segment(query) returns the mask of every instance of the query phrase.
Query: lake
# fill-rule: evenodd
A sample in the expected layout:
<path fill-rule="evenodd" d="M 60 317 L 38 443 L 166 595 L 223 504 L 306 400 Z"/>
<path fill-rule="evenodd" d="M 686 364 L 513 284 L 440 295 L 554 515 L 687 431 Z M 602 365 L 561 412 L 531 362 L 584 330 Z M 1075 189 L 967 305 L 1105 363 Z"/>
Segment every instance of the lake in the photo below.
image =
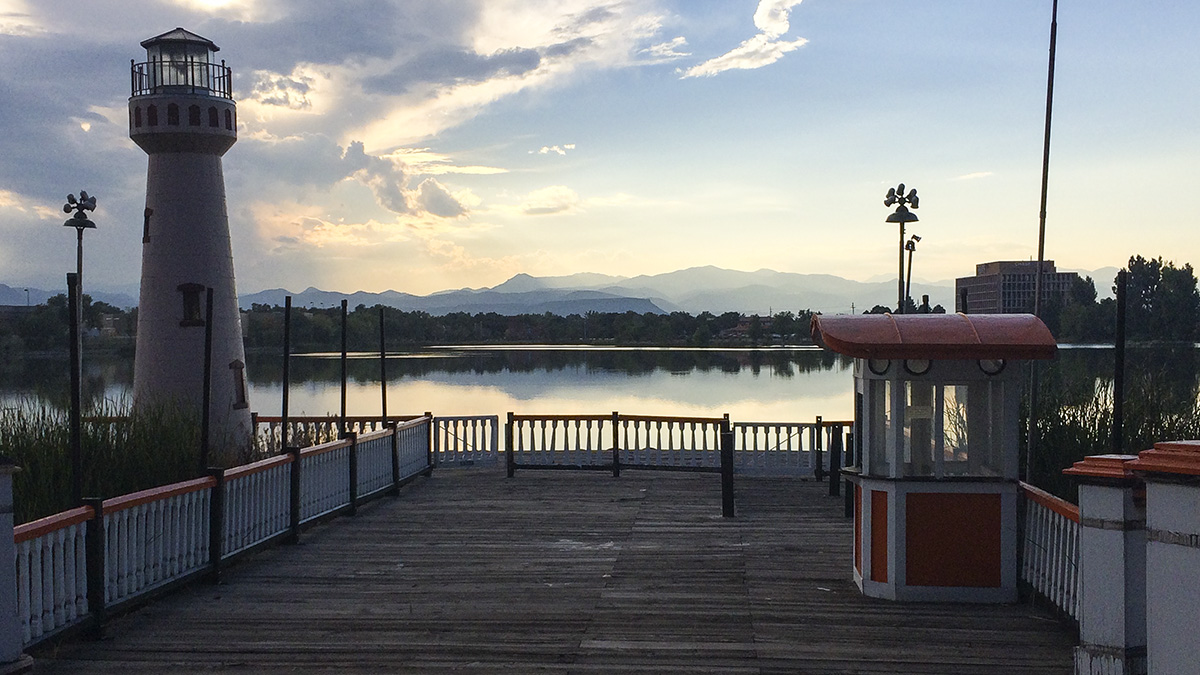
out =
<path fill-rule="evenodd" d="M 852 419 L 852 361 L 813 347 L 740 349 L 649 348 L 536 346 L 433 347 L 389 354 L 387 394 L 390 414 L 430 412 L 443 415 L 494 414 L 599 414 L 617 411 L 633 414 L 712 417 L 728 413 L 735 421 L 810 421 L 819 415 L 830 421 Z M 1176 399 L 1196 401 L 1200 360 L 1195 345 L 1130 348 L 1127 358 L 1127 383 L 1150 385 Z M 290 413 L 294 415 L 337 414 L 340 406 L 340 365 L 337 353 L 295 355 L 291 363 Z M 1068 400 L 1084 401 L 1111 382 L 1113 355 L 1111 346 L 1065 345 L 1046 373 L 1046 380 Z M 30 396 L 64 402 L 70 382 L 65 358 L 20 360 L 0 365 L 0 406 Z M 348 413 L 373 416 L 381 410 L 378 354 L 353 354 L 348 360 Z M 281 412 L 282 366 L 279 355 L 248 355 L 247 364 L 252 409 L 263 415 L 277 415 Z M 85 390 L 89 397 L 126 398 L 132 382 L 132 358 L 85 356 Z"/>

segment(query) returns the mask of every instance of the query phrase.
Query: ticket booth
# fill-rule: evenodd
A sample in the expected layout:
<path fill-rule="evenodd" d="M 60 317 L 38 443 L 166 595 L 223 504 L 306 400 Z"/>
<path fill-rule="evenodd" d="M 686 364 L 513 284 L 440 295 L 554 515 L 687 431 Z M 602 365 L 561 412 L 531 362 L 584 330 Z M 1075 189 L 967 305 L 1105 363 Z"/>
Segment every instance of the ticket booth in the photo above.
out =
<path fill-rule="evenodd" d="M 856 465 L 844 470 L 853 487 L 854 511 L 853 569 L 855 582 L 866 596 L 904 601 L 1009 602 L 1017 601 L 1017 535 L 1019 404 L 1027 373 L 1025 360 L 1053 358 L 1057 346 L 1047 327 L 1033 315 L 884 315 L 815 316 L 811 327 L 818 344 L 855 359 Z"/>

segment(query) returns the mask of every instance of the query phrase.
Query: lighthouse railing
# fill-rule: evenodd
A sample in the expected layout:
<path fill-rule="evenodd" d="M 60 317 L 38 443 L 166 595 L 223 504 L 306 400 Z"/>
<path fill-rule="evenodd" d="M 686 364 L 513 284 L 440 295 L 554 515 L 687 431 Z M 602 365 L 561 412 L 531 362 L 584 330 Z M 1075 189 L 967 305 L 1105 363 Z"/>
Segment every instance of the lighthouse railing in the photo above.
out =
<path fill-rule="evenodd" d="M 231 70 L 224 62 L 216 63 L 193 59 L 185 60 L 154 60 L 138 63 L 131 60 L 131 96 L 138 96 L 180 92 L 192 94 L 204 94 L 232 100 L 232 77 Z"/>
<path fill-rule="evenodd" d="M 222 563 L 258 548 L 297 535 L 297 526 L 351 510 L 369 498 L 380 496 L 432 468 L 432 417 L 422 416 L 376 432 L 346 438 L 233 468 L 213 470 L 208 476 L 103 500 L 90 500 L 83 506 L 14 527 L 16 600 L 22 642 L 27 648 L 70 630 L 102 625 L 109 612 L 140 603 L 177 585 L 204 576 L 217 579 Z"/>

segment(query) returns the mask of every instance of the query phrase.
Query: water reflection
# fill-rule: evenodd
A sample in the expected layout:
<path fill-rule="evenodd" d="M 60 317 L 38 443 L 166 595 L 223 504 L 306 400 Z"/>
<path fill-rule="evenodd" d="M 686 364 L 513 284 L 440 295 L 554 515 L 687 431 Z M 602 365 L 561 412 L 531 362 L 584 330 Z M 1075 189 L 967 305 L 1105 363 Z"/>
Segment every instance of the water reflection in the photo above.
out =
<path fill-rule="evenodd" d="M 500 414 L 510 411 L 532 414 L 626 412 L 644 414 L 716 416 L 725 413 L 744 421 L 808 420 L 820 415 L 828 419 L 849 419 L 852 409 L 850 360 L 819 349 L 724 350 L 566 347 L 445 347 L 389 355 L 387 366 L 389 413 Z M 1200 351 L 1194 345 L 1131 347 L 1126 354 L 1128 391 L 1152 391 L 1155 404 L 1166 410 L 1188 410 L 1200 396 Z M 1042 380 L 1068 404 L 1083 404 L 1112 386 L 1113 352 L 1110 346 L 1064 346 L 1043 371 Z M 0 407 L 30 396 L 66 407 L 69 383 L 67 358 L 19 359 L 0 362 Z M 340 406 L 340 363 L 337 354 L 295 356 L 291 363 L 290 407 L 293 414 L 336 413 Z M 132 358 L 87 355 L 85 359 L 84 394 L 90 401 L 127 398 L 132 381 Z M 263 415 L 279 414 L 282 395 L 282 363 L 278 355 L 251 355 L 247 357 L 251 405 Z M 357 354 L 348 360 L 348 409 L 353 414 L 376 414 L 380 409 L 379 362 L 376 354 Z"/>

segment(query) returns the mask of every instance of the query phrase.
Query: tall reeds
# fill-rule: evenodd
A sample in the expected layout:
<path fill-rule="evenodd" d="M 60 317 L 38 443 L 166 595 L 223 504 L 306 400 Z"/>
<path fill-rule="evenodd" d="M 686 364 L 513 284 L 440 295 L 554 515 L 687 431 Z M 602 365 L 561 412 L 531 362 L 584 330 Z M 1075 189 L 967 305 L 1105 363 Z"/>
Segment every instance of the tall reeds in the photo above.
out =
<path fill-rule="evenodd" d="M 173 407 L 131 410 L 127 404 L 105 401 L 84 412 L 81 430 L 83 470 L 83 492 L 84 496 L 106 498 L 196 477 L 199 471 L 199 420 Z M 0 410 L 0 454 L 16 463 L 22 469 L 14 476 L 14 498 L 17 523 L 25 522 L 71 508 L 72 478 L 69 415 L 63 410 L 34 398 Z"/>

